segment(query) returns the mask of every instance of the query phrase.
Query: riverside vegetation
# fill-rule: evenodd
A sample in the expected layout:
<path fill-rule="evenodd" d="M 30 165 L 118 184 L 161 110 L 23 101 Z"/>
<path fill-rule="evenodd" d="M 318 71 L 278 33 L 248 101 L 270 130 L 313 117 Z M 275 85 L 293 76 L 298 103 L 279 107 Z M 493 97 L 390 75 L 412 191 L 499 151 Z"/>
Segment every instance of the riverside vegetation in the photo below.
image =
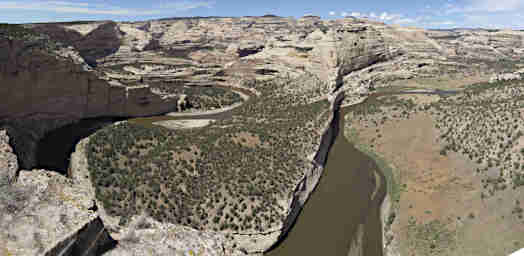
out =
<path fill-rule="evenodd" d="M 355 122 L 346 126 L 346 135 L 379 163 L 387 178 L 390 197 L 393 202 L 393 210 L 388 218 L 385 228 L 387 244 L 404 253 L 420 255 L 464 255 L 489 249 L 497 254 L 507 254 L 519 248 L 520 227 L 524 221 L 519 199 L 524 193 L 522 189 L 524 182 L 524 80 L 488 82 L 464 86 L 457 95 L 386 95 L 372 97 L 364 104 L 358 106 L 346 117 Z M 498 229 L 497 238 L 490 235 L 478 236 L 478 232 L 492 232 Z"/>
<path fill-rule="evenodd" d="M 234 232 L 263 231 L 282 222 L 285 215 L 281 201 L 294 191 L 295 182 L 301 178 L 303 169 L 311 165 L 305 154 L 310 154 L 323 126 L 327 124 L 330 114 L 328 101 L 307 102 L 306 98 L 292 97 L 287 91 L 295 86 L 295 82 L 285 79 L 278 81 L 261 82 L 252 85 L 263 95 L 234 110 L 232 118 L 218 121 L 206 129 L 170 130 L 160 127 L 130 123 L 124 123 L 100 130 L 90 139 L 88 159 L 92 180 L 96 187 L 96 196 L 110 215 L 126 216 L 146 212 L 157 220 L 183 224 L 198 229 L 227 230 Z M 121 218 L 123 224 L 128 220 Z"/>

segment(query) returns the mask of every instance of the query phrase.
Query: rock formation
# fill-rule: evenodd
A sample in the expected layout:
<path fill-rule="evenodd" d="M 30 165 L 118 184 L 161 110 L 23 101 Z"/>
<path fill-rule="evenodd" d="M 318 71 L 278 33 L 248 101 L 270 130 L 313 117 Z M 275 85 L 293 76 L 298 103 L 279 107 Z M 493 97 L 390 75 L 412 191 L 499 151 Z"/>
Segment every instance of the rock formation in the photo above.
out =
<path fill-rule="evenodd" d="M 492 83 L 499 81 L 518 80 L 524 78 L 524 69 L 522 69 L 515 72 L 509 73 L 503 73 L 495 74 L 490 78 L 489 82 Z"/>
<path fill-rule="evenodd" d="M 87 195 L 88 188 L 73 182 L 62 175 L 48 170 L 18 170 L 17 159 L 8 143 L 9 139 L 5 130 L 0 130 L 0 137 L 0 228 L 0 250 L 3 255 L 74 255 L 80 253 L 87 255 L 98 255 L 104 252 L 100 249 L 111 243 L 111 239 L 103 228 L 96 212 L 93 199 Z M 15 180 L 13 176 L 18 172 Z"/>

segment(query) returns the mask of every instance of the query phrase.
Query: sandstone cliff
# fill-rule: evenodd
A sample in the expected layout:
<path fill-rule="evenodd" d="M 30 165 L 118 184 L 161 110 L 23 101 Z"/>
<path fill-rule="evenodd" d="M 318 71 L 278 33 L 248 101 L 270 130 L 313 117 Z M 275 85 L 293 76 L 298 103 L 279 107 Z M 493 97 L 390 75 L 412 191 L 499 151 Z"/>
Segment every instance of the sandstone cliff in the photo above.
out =
<path fill-rule="evenodd" d="M 19 35 L 3 27 L 0 36 L 0 80 L 2 84 L 0 88 L 0 94 L 4 100 L 0 108 L 0 123 L 8 123 L 10 133 L 14 140 L 15 151 L 24 153 L 19 156 L 22 167 L 31 169 L 35 164 L 35 145 L 46 132 L 61 126 L 84 118 L 104 116 L 145 116 L 165 113 L 176 109 L 178 98 L 174 95 L 165 96 L 153 92 L 148 85 L 136 86 L 126 86 L 116 81 L 101 78 L 97 73 L 89 68 L 75 50 L 63 47 L 43 35 L 35 34 L 29 30 L 21 28 L 16 28 L 24 35 Z M 25 149 L 17 148 L 19 144 Z"/>

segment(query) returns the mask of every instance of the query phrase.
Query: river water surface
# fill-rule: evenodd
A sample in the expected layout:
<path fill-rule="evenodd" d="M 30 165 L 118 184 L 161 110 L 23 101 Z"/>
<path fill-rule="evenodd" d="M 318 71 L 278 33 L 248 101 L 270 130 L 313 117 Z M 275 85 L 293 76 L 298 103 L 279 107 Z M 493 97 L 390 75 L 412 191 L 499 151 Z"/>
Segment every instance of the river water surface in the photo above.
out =
<path fill-rule="evenodd" d="M 330 151 L 326 167 L 317 187 L 305 205 L 293 226 L 283 241 L 265 255 L 272 256 L 303 255 L 324 255 L 335 256 L 342 255 L 346 256 L 350 250 L 357 251 L 366 256 L 382 256 L 382 238 L 380 214 L 380 205 L 386 193 L 386 188 L 383 176 L 372 159 L 355 148 L 344 136 L 344 116 L 351 106 L 340 110 L 340 133 Z M 352 245 L 352 241 L 360 241 L 360 245 Z M 380 179 L 376 180 L 375 171 Z M 358 232 L 360 226 L 362 233 Z"/>

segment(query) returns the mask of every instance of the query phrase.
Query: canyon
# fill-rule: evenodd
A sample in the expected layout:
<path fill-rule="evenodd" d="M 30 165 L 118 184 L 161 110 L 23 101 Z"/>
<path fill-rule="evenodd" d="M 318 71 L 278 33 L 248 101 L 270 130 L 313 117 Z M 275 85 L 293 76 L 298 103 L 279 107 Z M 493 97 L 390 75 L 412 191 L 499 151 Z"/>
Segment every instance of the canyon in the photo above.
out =
<path fill-rule="evenodd" d="M 406 87 L 446 89 L 487 80 L 495 74 L 512 72 L 523 67 L 524 32 L 504 30 L 497 31 L 477 29 L 433 30 L 388 25 L 370 20 L 352 18 L 324 20 L 314 16 L 306 16 L 299 19 L 266 16 L 230 18 L 182 18 L 132 22 L 94 22 L 0 25 L 0 94 L 4 100 L 0 107 L 1 152 L 0 156 L 2 187 L 10 195 L 2 199 L 0 252 L 9 255 L 111 255 L 201 253 L 205 255 L 228 255 L 263 254 L 284 238 L 321 178 L 329 151 L 339 131 L 335 116 L 337 109 L 362 102 L 375 91 Z M 171 113 L 174 119 L 202 118 L 220 109 L 228 109 L 232 115 L 200 128 L 175 131 L 181 139 L 221 135 L 219 131 L 231 129 L 233 145 L 242 145 L 241 151 L 246 157 L 265 156 L 250 149 L 271 151 L 297 160 L 281 181 L 279 172 L 269 172 L 268 180 L 276 180 L 277 195 L 269 199 L 242 191 L 224 198 L 224 206 L 238 199 L 272 207 L 271 217 L 257 221 L 251 228 L 233 229 L 242 220 L 250 219 L 247 213 L 240 213 L 239 217 L 219 219 L 228 225 L 223 229 L 211 223 L 212 216 L 196 221 L 197 207 L 188 215 L 182 214 L 185 223 L 175 223 L 140 212 L 125 216 L 117 214 L 101 196 L 99 180 L 89 168 L 95 156 L 89 154 L 104 132 L 126 133 L 127 129 L 137 134 L 147 133 L 142 126 L 133 123 L 132 118 L 156 116 Z M 111 125 L 80 141 L 75 148 L 65 175 L 52 170 L 42 170 L 37 156 L 40 141 L 52 131 L 85 119 L 104 117 L 131 119 Z M 281 137 L 262 142 L 264 135 L 256 126 L 264 127 Z M 201 154 L 208 152 L 191 141 L 185 146 Z M 285 137 L 296 149 L 290 153 L 280 144 Z M 177 157 L 186 156 L 185 149 L 167 148 Z M 234 90 L 248 91 L 252 100 L 239 96 Z M 499 75 L 491 80 L 515 79 L 513 75 Z M 143 150 L 138 141 L 125 142 L 137 147 L 140 157 Z M 388 249 L 389 243 L 384 242 L 384 255 L 396 255 Z M 389 213 L 377 220 L 385 227 Z M 219 212 L 216 206 L 206 206 L 207 212 Z M 169 132 L 155 129 L 168 141 Z M 184 185 L 183 191 L 191 186 L 189 175 Z M 242 163 L 238 166 L 249 170 L 249 165 Z M 272 160 L 263 167 L 271 170 Z M 203 158 L 196 153 L 195 162 Z M 203 133 L 192 133 L 203 128 Z"/>

